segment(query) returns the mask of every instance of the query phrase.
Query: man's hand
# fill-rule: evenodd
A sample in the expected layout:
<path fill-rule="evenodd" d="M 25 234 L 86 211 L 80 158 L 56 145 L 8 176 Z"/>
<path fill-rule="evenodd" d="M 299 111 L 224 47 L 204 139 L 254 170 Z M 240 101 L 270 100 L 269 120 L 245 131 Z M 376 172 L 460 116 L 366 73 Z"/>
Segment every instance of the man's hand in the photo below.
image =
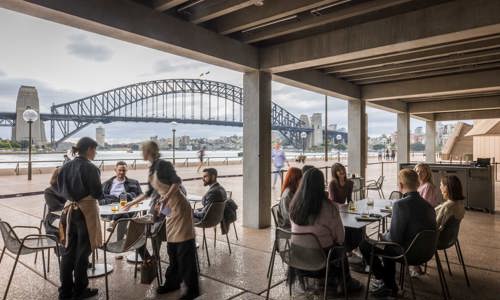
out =
<path fill-rule="evenodd" d="M 133 203 L 133 200 L 132 202 L 128 202 L 122 209 L 124 210 L 122 211 L 129 211 L 129 209 L 136 203 Z"/>

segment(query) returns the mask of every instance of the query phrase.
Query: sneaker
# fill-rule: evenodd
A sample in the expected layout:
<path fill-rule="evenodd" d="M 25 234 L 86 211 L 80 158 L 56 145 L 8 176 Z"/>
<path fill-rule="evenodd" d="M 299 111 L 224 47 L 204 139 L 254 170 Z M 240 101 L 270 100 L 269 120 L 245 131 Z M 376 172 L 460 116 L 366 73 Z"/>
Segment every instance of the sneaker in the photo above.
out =
<path fill-rule="evenodd" d="M 157 294 L 164 294 L 172 292 L 180 289 L 180 285 L 171 285 L 167 283 L 165 283 L 157 288 Z"/>
<path fill-rule="evenodd" d="M 410 274 L 411 277 L 414 278 L 422 276 L 426 274 L 423 269 L 419 266 L 410 266 L 409 270 Z"/>
<path fill-rule="evenodd" d="M 74 300 L 78 300 L 87 299 L 96 296 L 98 293 L 98 289 L 90 288 L 88 288 L 83 291 L 83 292 L 78 295 L 73 297 Z"/>
<path fill-rule="evenodd" d="M 372 278 L 370 282 L 369 291 L 374 291 L 378 289 L 384 285 L 383 280 L 374 278 Z"/>
<path fill-rule="evenodd" d="M 373 297 L 378 298 L 396 297 L 397 295 L 397 288 L 391 288 L 387 287 L 385 284 L 383 285 L 377 289 L 372 291 L 371 293 Z"/>

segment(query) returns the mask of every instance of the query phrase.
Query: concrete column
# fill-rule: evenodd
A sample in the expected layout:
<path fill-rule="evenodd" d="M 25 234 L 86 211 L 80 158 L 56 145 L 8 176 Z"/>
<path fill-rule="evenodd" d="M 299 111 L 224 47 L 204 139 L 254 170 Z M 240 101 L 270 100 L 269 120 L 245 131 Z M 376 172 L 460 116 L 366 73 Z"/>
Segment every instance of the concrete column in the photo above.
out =
<path fill-rule="evenodd" d="M 349 173 L 354 173 L 358 176 L 365 177 L 367 157 L 367 134 L 366 105 L 364 101 L 360 100 L 353 100 L 348 102 L 348 169 Z"/>
<path fill-rule="evenodd" d="M 436 122 L 434 121 L 426 121 L 426 129 L 425 142 L 425 146 L 426 162 L 431 163 L 435 163 L 436 159 Z"/>
<path fill-rule="evenodd" d="M 396 145 L 397 155 L 397 160 L 398 164 L 401 163 L 405 163 L 409 162 L 410 146 L 410 120 L 409 113 L 397 113 L 397 141 Z"/>
<path fill-rule="evenodd" d="M 271 204 L 271 103 L 271 74 L 266 72 L 259 71 L 244 73 L 243 88 L 244 97 L 243 142 L 244 151 L 243 158 L 243 226 L 253 228 L 264 228 L 270 226 L 271 216 L 270 208 Z"/>

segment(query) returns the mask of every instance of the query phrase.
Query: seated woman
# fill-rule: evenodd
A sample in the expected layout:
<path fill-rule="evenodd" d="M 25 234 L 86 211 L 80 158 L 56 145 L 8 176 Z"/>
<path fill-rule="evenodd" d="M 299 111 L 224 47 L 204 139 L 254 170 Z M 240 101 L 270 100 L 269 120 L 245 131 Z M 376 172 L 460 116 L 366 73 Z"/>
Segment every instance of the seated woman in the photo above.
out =
<path fill-rule="evenodd" d="M 348 203 L 352 201 L 353 182 L 347 178 L 346 174 L 346 170 L 344 166 L 340 163 L 336 163 L 332 166 L 331 171 L 332 179 L 330 183 L 328 188 L 329 200 L 334 203 L 343 204 Z M 364 229 L 357 229 L 347 228 L 345 232 L 345 242 L 346 250 L 350 252 L 358 247 L 363 238 L 364 233 Z"/>
<path fill-rule="evenodd" d="M 314 168 L 307 171 L 303 176 L 302 180 L 290 206 L 290 211 L 291 231 L 294 233 L 312 233 L 317 236 L 321 245 L 326 253 L 333 246 L 342 245 L 344 241 L 344 227 L 337 206 L 329 201 L 325 192 L 324 176 L 320 170 Z M 342 276 L 346 277 L 348 291 L 358 290 L 362 288 L 361 284 L 356 280 L 351 277 L 348 265 L 347 259 L 345 259 L 345 272 L 343 275 L 339 264 L 335 264 L 331 266 L 331 279 L 332 286 L 337 292 L 337 287 L 343 289 L 343 285 L 338 283 L 343 282 Z M 315 277 L 320 276 L 325 272 L 309 272 L 301 270 L 290 270 L 290 284 L 293 284 L 294 275 Z M 335 253 L 334 258 L 343 254 Z"/>
<path fill-rule="evenodd" d="M 437 228 L 442 229 L 448 221 L 452 218 L 459 220 L 463 219 L 465 215 L 465 209 L 463 192 L 461 182 L 457 176 L 451 175 L 453 176 L 445 176 L 441 178 L 440 187 L 441 192 L 445 201 L 439 205 L 435 208 L 436 214 Z"/>
<path fill-rule="evenodd" d="M 293 198 L 296 192 L 302 177 L 302 173 L 301 169 L 294 167 L 290 167 L 286 173 L 285 179 L 282 188 L 280 201 L 279 206 L 280 215 L 281 219 L 277 221 L 281 227 L 290 227 L 289 209 L 291 201 Z"/>
<path fill-rule="evenodd" d="M 415 171 L 417 172 L 419 179 L 419 184 L 418 191 L 421 197 L 425 199 L 432 207 L 436 207 L 439 203 L 438 197 L 437 190 L 435 186 L 432 182 L 432 173 L 430 168 L 428 164 L 422 163 L 418 163 L 415 167 Z"/>
<path fill-rule="evenodd" d="M 60 218 L 60 217 L 51 212 L 62 211 L 66 203 L 66 199 L 61 195 L 57 191 L 57 179 L 59 171 L 59 168 L 56 168 L 53 172 L 50 181 L 50 186 L 44 190 L 44 196 L 45 202 L 47 206 L 47 211 L 44 217 L 43 224 L 45 228 L 46 233 L 52 235 L 59 236 L 59 230 L 58 225 L 54 222 Z"/>

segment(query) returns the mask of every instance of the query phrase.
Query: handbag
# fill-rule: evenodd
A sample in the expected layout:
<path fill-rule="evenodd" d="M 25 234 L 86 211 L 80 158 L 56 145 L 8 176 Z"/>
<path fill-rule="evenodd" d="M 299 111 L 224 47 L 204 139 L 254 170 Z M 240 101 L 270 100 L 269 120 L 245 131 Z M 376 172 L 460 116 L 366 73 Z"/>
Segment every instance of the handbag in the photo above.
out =
<path fill-rule="evenodd" d="M 143 262 L 141 268 L 141 283 L 144 284 L 150 284 L 157 276 L 157 262 L 156 258 L 150 258 L 144 261 Z"/>

